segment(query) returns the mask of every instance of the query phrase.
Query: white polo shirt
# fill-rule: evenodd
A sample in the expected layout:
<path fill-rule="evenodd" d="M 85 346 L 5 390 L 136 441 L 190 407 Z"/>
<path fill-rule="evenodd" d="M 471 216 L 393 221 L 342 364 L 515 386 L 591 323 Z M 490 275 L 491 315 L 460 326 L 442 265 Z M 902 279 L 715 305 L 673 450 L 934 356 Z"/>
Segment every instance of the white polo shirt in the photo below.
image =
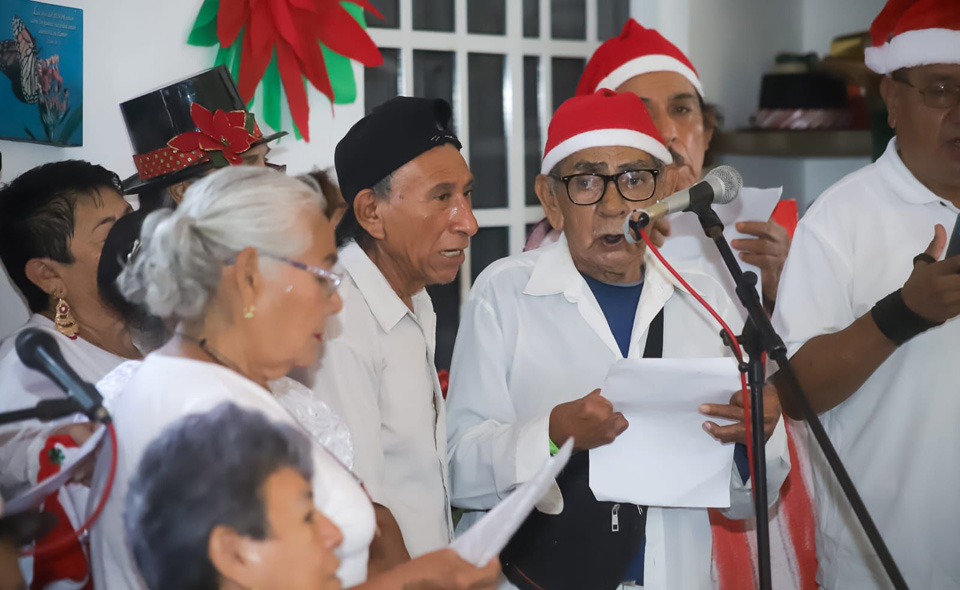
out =
<path fill-rule="evenodd" d="M 554 244 L 495 262 L 480 274 L 464 307 L 453 357 L 449 395 L 451 474 L 455 506 L 475 510 L 488 510 L 535 473 L 549 456 L 549 417 L 554 406 L 580 398 L 601 386 L 610 366 L 624 358 L 598 303 L 573 262 L 564 235 Z M 652 507 L 647 511 L 644 589 L 708 590 L 713 587 L 711 572 L 712 534 L 707 509 Z M 664 309 L 664 358 L 712 358 L 730 355 L 721 341 L 717 324 L 648 252 L 644 284 L 636 313 L 627 358 L 641 358 L 649 326 L 660 310 Z M 680 265 L 681 273 L 736 331 L 741 325 L 735 306 L 716 281 L 699 270 Z M 784 425 L 781 419 L 766 446 L 769 500 L 774 502 L 790 467 Z M 731 471 L 731 508 L 724 513 L 730 518 L 745 518 L 754 514 L 750 490 L 733 467 Z M 477 520 L 481 512 L 466 513 L 458 527 L 458 532 Z M 737 381 L 731 382 L 731 395 L 740 385 Z"/>
<path fill-rule="evenodd" d="M 849 399 L 821 415 L 823 424 L 911 588 L 960 588 L 960 504 L 955 497 L 960 486 L 960 429 L 955 425 L 960 412 L 960 363 L 956 359 L 960 337 L 960 321 L 954 319 L 903 344 Z M 774 322 L 792 355 L 812 337 L 842 330 L 869 311 L 878 300 L 901 287 L 912 271 L 914 256 L 924 251 L 933 237 L 935 223 L 952 231 L 959 209 L 922 185 L 902 163 L 894 139 L 877 162 L 844 178 L 819 197 L 798 226 L 781 280 Z M 834 477 L 811 437 L 818 520 L 819 580 L 823 588 L 849 590 L 891 587 Z"/>
<path fill-rule="evenodd" d="M 340 251 L 340 270 L 346 274 L 339 290 L 344 303 L 342 312 L 328 321 L 324 352 L 308 385 L 346 421 L 354 441 L 355 459 L 354 469 L 374 501 L 390 509 L 397 521 L 410 554 L 414 557 L 449 545 L 453 531 L 448 492 L 445 408 L 434 362 L 436 318 L 430 297 L 424 289 L 412 297 L 413 311 L 396 294 L 381 271 L 356 243 L 350 243 Z"/>

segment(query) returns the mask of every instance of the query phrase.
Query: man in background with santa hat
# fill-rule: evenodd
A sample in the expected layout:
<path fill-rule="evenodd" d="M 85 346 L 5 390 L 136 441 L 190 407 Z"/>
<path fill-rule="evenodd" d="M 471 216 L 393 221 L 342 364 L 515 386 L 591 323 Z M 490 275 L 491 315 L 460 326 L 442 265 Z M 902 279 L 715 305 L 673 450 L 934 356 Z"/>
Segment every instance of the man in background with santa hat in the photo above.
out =
<path fill-rule="evenodd" d="M 955 421 L 960 412 L 960 365 L 955 358 L 960 335 L 960 256 L 944 258 L 948 232 L 954 228 L 960 208 L 960 2 L 937 0 L 890 0 L 871 26 L 873 46 L 866 51 L 866 65 L 884 77 L 880 88 L 896 135 L 878 161 L 844 178 L 819 197 L 800 222 L 781 281 L 774 320 L 806 392 L 908 584 L 913 588 L 960 588 L 960 506 L 955 497 L 960 484 L 960 432 Z M 826 463 L 814 469 L 818 512 L 819 584 L 827 590 L 892 587 Z M 783 403 L 789 414 L 799 415 L 784 380 L 776 376 Z"/>
<path fill-rule="evenodd" d="M 579 81 L 576 96 L 588 95 L 604 88 L 616 91 L 633 93 L 642 99 L 678 170 L 677 190 L 689 188 L 702 178 L 706 153 L 718 124 L 719 114 L 715 106 L 706 103 L 699 75 L 688 57 L 678 48 L 654 29 L 646 28 L 630 18 L 619 35 L 603 43 L 592 55 Z M 790 238 L 786 230 L 774 221 L 738 220 L 737 230 L 757 238 L 736 240 L 731 245 L 741 251 L 744 262 L 758 266 L 761 270 L 762 296 L 767 308 L 773 308 L 780 274 L 790 246 Z M 532 234 L 527 249 L 532 249 L 549 227 L 545 219 Z M 796 214 L 794 209 L 791 213 L 794 221 Z M 773 217 L 782 215 L 778 210 Z"/>

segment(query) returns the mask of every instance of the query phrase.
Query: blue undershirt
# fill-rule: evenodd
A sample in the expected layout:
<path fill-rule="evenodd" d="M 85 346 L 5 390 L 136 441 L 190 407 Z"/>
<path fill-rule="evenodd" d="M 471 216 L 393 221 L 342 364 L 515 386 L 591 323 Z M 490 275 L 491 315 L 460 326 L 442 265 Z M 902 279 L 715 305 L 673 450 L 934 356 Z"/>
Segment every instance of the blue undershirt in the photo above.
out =
<path fill-rule="evenodd" d="M 583 274 L 585 280 L 601 308 L 609 327 L 624 358 L 628 356 L 633 326 L 644 282 L 619 285 L 607 284 Z M 643 585 L 643 579 L 645 552 L 645 535 L 639 551 L 627 571 L 625 581 L 634 582 L 639 585 Z M 745 483 L 749 477 L 749 465 L 745 446 L 738 443 L 735 447 L 734 459 L 739 473 Z"/>

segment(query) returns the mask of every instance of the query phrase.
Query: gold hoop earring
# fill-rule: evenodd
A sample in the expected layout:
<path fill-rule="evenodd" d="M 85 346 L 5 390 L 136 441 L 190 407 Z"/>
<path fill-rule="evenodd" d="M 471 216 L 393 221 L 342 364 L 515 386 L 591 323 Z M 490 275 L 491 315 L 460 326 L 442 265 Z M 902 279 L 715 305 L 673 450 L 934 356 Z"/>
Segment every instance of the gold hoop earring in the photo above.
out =
<path fill-rule="evenodd" d="M 243 313 L 243 317 L 246 319 L 250 319 L 254 318 L 255 312 L 255 308 L 254 304 L 249 306 L 244 308 Z"/>
<path fill-rule="evenodd" d="M 75 319 L 70 312 L 70 307 L 67 301 L 63 297 L 58 297 L 54 322 L 57 331 L 70 339 L 76 339 L 78 334 L 79 329 Z"/>

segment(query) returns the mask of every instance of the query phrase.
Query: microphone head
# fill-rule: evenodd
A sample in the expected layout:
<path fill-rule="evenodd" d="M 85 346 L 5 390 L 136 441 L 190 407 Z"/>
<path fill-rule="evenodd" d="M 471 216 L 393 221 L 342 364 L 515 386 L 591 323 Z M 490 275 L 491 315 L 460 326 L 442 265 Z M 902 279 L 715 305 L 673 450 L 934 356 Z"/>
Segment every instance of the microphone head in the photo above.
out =
<path fill-rule="evenodd" d="M 15 350 L 22 363 L 29 368 L 36 370 L 42 370 L 43 365 L 37 353 L 41 348 L 59 355 L 59 346 L 53 336 L 43 330 L 36 328 L 27 328 L 18 334 L 15 341 Z"/>
<path fill-rule="evenodd" d="M 723 165 L 712 169 L 706 174 L 707 179 L 711 177 L 720 181 L 723 186 L 723 190 L 720 194 L 715 194 L 713 204 L 726 204 L 736 199 L 743 185 L 743 181 L 739 172 L 734 167 Z"/>

